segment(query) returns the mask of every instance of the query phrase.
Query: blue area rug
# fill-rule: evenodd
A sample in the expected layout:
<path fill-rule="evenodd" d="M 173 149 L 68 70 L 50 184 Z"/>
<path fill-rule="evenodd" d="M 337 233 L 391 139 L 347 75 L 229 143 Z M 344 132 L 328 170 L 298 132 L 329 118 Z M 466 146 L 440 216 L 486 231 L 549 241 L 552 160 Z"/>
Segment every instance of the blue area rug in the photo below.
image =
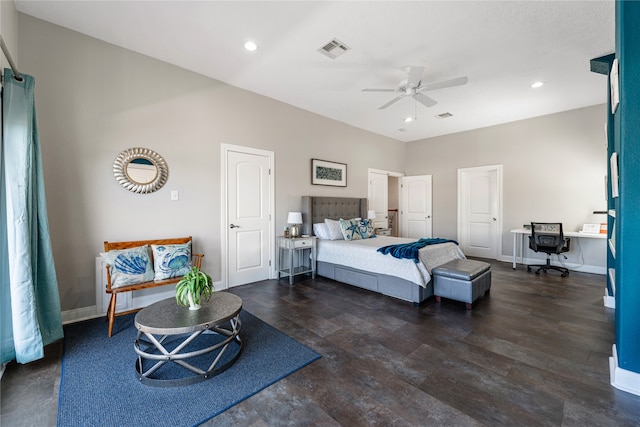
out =
<path fill-rule="evenodd" d="M 133 324 L 134 314 L 116 318 L 113 337 L 107 337 L 107 325 L 103 318 L 64 326 L 65 336 L 58 409 L 58 427 L 125 426 L 194 426 L 204 422 L 319 358 L 319 354 L 243 310 L 240 316 L 242 324 L 240 335 L 244 344 L 240 357 L 229 369 L 210 379 L 196 384 L 168 388 L 143 385 L 137 378 L 135 368 L 136 356 L 133 345 L 137 332 Z"/>

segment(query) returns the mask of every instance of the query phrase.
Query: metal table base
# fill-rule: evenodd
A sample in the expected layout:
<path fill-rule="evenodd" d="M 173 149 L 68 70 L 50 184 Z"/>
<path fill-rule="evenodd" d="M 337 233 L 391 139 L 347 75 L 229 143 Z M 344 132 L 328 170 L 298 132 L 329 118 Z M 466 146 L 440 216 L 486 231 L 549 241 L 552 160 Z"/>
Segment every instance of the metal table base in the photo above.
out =
<path fill-rule="evenodd" d="M 189 312 L 187 308 L 176 306 L 175 299 L 163 300 L 144 309 L 136 315 L 135 324 L 138 330 L 133 349 L 138 356 L 135 364 L 136 376 L 143 384 L 163 387 L 189 385 L 209 379 L 225 371 L 238 359 L 242 351 L 242 341 L 239 335 L 241 328 L 240 312 L 241 308 L 241 299 L 234 295 L 221 292 L 214 294 L 211 301 L 206 304 L 197 312 Z M 166 366 L 170 369 L 160 369 Z"/>

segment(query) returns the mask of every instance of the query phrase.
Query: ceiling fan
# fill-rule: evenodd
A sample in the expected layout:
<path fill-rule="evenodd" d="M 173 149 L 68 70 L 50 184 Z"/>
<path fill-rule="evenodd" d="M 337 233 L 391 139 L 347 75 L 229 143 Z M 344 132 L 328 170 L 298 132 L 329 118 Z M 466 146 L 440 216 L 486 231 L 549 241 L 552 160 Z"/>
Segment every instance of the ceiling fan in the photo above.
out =
<path fill-rule="evenodd" d="M 385 109 L 396 102 L 405 97 L 411 97 L 422 104 L 427 107 L 431 107 L 437 104 L 437 101 L 422 93 L 426 91 L 467 84 L 468 80 L 466 76 L 439 82 L 427 84 L 423 84 L 422 79 L 425 67 L 411 66 L 408 69 L 408 78 L 400 83 L 398 88 L 392 89 L 382 89 L 370 88 L 362 89 L 363 92 L 395 92 L 400 94 L 377 109 Z"/>

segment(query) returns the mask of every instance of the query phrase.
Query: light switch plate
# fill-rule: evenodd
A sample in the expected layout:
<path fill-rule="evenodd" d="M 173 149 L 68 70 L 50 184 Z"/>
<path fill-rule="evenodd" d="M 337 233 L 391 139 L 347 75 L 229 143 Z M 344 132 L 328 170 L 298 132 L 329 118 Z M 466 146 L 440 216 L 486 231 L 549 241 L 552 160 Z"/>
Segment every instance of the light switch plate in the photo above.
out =
<path fill-rule="evenodd" d="M 172 201 L 176 201 L 179 200 L 179 192 L 176 190 L 171 190 L 171 199 Z"/>

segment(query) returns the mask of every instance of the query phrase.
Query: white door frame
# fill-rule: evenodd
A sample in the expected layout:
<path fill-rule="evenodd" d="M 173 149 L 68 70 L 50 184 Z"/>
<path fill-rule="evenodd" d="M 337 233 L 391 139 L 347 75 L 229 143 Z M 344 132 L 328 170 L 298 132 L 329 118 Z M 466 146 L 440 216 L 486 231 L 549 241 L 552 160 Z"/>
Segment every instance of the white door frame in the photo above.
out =
<path fill-rule="evenodd" d="M 495 238 L 496 244 L 496 259 L 500 259 L 502 256 L 502 246 L 503 202 L 503 165 L 499 164 L 500 165 L 493 165 L 465 168 L 458 169 L 458 177 L 457 190 L 458 194 L 457 201 L 457 219 L 458 241 L 462 240 L 460 234 L 463 229 L 463 215 L 461 207 L 463 202 L 462 199 L 463 194 L 462 181 L 461 175 L 466 172 L 490 171 L 495 170 L 496 172 L 496 189 L 497 203 L 496 234 Z"/>
<path fill-rule="evenodd" d="M 227 169 L 227 155 L 229 151 L 241 152 L 241 153 L 265 156 L 269 158 L 269 167 L 271 172 L 269 175 L 269 186 L 270 190 L 269 205 L 269 216 L 270 218 L 268 234 L 270 243 L 269 248 L 269 256 L 271 267 L 269 270 L 269 279 L 275 278 L 275 261 L 274 257 L 275 235 L 275 201 L 275 156 L 274 152 L 254 148 L 221 143 L 221 225 L 220 245 L 221 253 L 221 277 L 223 288 L 228 290 L 228 255 L 227 251 L 228 245 L 228 213 L 227 204 L 228 196 Z"/>

